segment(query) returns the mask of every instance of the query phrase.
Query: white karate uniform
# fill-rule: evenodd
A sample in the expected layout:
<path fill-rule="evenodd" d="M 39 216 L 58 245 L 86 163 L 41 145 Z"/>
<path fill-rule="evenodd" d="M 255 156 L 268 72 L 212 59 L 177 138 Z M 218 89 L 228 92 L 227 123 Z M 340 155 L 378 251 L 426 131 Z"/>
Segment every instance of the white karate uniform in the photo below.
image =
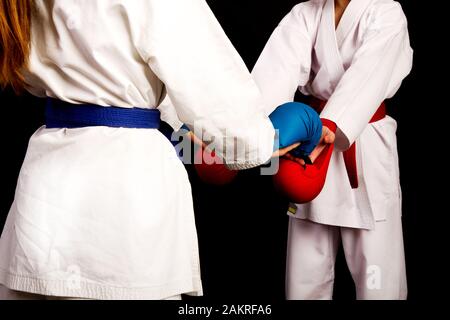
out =
<path fill-rule="evenodd" d="M 158 130 L 100 127 L 72 129 L 48 129 L 41 127 L 30 139 L 27 155 L 20 173 L 15 197 L 0 242 L 0 283 L 12 290 L 50 296 L 98 299 L 163 299 L 185 293 L 196 295 L 202 294 L 197 239 L 190 186 L 187 174 L 172 145 Z M 27 80 L 30 92 L 41 97 L 49 96 L 73 103 L 90 103 L 106 106 L 156 108 L 168 93 L 180 120 L 192 126 L 198 121 L 207 134 L 228 140 L 236 139 L 244 146 L 242 154 L 224 154 L 228 165 L 236 169 L 253 167 L 266 162 L 273 152 L 274 130 L 269 120 L 261 111 L 263 100 L 246 66 L 228 39 L 204 0 L 80 0 L 37 0 L 32 26 L 32 49 Z"/>
<path fill-rule="evenodd" d="M 283 19 L 270 38 L 253 71 L 253 75 L 270 109 L 266 110 L 267 115 L 278 105 L 293 100 L 296 90 L 328 102 L 320 115 L 337 123 L 336 150 L 332 157 L 326 182 L 322 193 L 312 202 L 304 205 L 292 204 L 288 214 L 291 215 L 288 260 L 287 294 L 290 299 L 328 298 L 332 296 L 334 261 L 337 247 L 336 243 L 340 227 L 349 265 L 358 289 L 358 298 L 405 298 L 406 286 L 403 246 L 401 222 L 401 195 L 396 138 L 396 121 L 389 116 L 377 122 L 368 124 L 377 109 L 384 100 L 392 97 L 412 68 L 412 51 L 410 47 L 406 18 L 399 3 L 391 0 L 351 0 L 339 24 L 335 29 L 334 0 L 312 0 L 298 5 Z M 350 147 L 356 141 L 359 188 L 352 189 L 347 173 L 342 152 Z M 363 276 L 369 266 L 379 266 L 384 276 L 380 290 L 368 290 Z"/>

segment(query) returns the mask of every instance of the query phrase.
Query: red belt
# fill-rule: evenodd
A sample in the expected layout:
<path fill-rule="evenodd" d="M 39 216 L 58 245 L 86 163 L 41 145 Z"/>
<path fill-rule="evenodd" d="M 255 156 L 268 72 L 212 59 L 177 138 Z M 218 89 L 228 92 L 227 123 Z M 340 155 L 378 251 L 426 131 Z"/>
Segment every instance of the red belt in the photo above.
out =
<path fill-rule="evenodd" d="M 343 152 L 344 160 L 347 172 L 352 188 L 354 189 L 358 188 L 358 178 L 356 158 L 356 143 L 353 143 L 351 147 L 347 150 Z M 383 119 L 387 116 L 385 102 L 383 102 L 373 116 L 369 123 L 373 123 Z M 320 114 L 326 106 L 327 101 L 323 101 L 312 96 L 309 102 L 312 107 Z"/>

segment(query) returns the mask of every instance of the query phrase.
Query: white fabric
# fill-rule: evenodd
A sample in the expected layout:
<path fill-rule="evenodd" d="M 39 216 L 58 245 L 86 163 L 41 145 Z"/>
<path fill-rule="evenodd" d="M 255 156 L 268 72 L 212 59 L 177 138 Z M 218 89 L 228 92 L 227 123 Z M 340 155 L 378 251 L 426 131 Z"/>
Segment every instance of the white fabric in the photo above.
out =
<path fill-rule="evenodd" d="M 15 290 L 54 296 L 65 296 L 98 299 L 158 299 L 183 293 L 201 294 L 200 270 L 191 192 L 187 174 L 173 147 L 167 139 L 156 130 L 135 130 L 100 127 L 95 129 L 47 129 L 43 127 L 34 134 L 30 141 L 25 161 L 20 174 L 15 197 L 0 242 L 0 282 Z"/>
<path fill-rule="evenodd" d="M 69 301 L 82 300 L 90 300 L 92 299 L 77 298 L 67 297 L 45 296 L 31 293 L 12 290 L 4 286 L 0 285 L 0 301 L 14 301 L 37 300 L 61 301 L 65 300 Z"/>
<path fill-rule="evenodd" d="M 170 125 L 174 131 L 179 131 L 182 127 L 185 124 L 179 119 L 175 109 L 173 106 L 173 104 L 168 96 L 166 96 L 166 97 L 162 102 L 158 108 L 158 109 L 161 113 L 161 119 Z"/>
<path fill-rule="evenodd" d="M 321 117 L 334 121 L 338 127 L 336 149 L 331 162 L 324 190 L 314 201 L 305 205 L 292 205 L 290 216 L 331 225 L 368 229 L 374 229 L 376 221 L 386 221 L 386 214 L 399 205 L 401 198 L 396 140 L 396 121 L 389 117 L 368 126 L 369 121 L 382 102 L 395 94 L 412 67 L 412 51 L 410 47 L 406 19 L 399 3 L 391 0 L 351 0 L 336 30 L 335 31 L 334 0 L 312 0 L 298 5 L 286 16 L 271 36 L 253 71 L 253 75 L 269 107 L 265 111 L 268 115 L 278 105 L 293 100 L 296 90 L 300 89 L 303 93 L 328 101 Z M 357 140 L 358 189 L 352 189 L 349 181 L 341 152 L 346 149 Z"/>
<path fill-rule="evenodd" d="M 268 118 L 259 111 L 263 104 L 259 91 L 241 58 L 232 45 L 204 0 L 135 0 L 131 1 L 117 0 L 102 1 L 98 0 L 65 1 L 59 0 L 37 0 L 37 18 L 33 24 L 33 43 L 30 67 L 31 73 L 28 78 L 31 93 L 41 96 L 50 96 L 74 103 L 87 102 L 105 106 L 136 107 L 149 108 L 158 107 L 164 99 L 167 93 L 179 119 L 188 125 L 195 125 L 205 130 L 206 134 L 217 137 L 218 151 L 222 150 L 222 136 L 229 143 L 237 139 L 241 146 L 241 153 L 236 155 L 229 153 L 225 158 L 228 164 L 243 168 L 256 166 L 267 161 L 273 153 L 274 130 Z"/>
<path fill-rule="evenodd" d="M 90 299 L 76 298 L 68 297 L 46 296 L 24 292 L 16 291 L 10 289 L 4 286 L 0 285 L 0 301 L 25 300 L 52 300 L 61 301 L 66 300 L 70 301 L 81 300 L 92 300 Z M 182 300 L 182 295 L 175 295 L 162 300 L 172 300 L 176 301 L 178 300 Z"/>
<path fill-rule="evenodd" d="M 286 293 L 287 300 L 332 300 L 335 271 L 335 260 L 340 241 L 342 241 L 348 267 L 355 283 L 357 300 L 403 300 L 407 298 L 407 285 L 400 208 L 392 212 L 387 221 L 377 222 L 374 230 L 365 230 L 332 226 L 319 224 L 305 220 L 290 218 L 288 245 Z"/>
<path fill-rule="evenodd" d="M 61 130 L 42 127 L 32 136 L 19 179 L 15 197 L 0 242 L 0 283 L 14 290 L 52 296 L 65 296 L 96 299 L 160 299 L 184 293 L 202 295 L 196 231 L 190 186 L 186 172 L 169 141 L 156 130 L 141 130 L 102 127 Z M 228 165 L 244 169 L 269 160 L 273 150 L 274 131 L 269 119 L 260 111 L 262 102 L 257 88 L 243 62 L 227 38 L 211 11 L 203 0 L 79 0 L 35 0 L 36 8 L 32 28 L 32 50 L 28 78 L 31 92 L 39 96 L 49 96 L 75 103 L 92 103 L 107 106 L 154 108 L 158 106 L 168 92 L 180 119 L 191 125 L 196 121 L 211 135 L 233 140 L 236 136 L 246 152 L 236 156 L 226 154 Z"/>

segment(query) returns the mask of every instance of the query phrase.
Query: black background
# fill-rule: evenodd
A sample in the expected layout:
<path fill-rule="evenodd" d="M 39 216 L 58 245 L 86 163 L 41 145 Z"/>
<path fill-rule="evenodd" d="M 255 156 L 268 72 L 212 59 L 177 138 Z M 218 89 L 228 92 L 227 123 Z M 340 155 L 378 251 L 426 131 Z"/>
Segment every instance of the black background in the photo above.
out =
<path fill-rule="evenodd" d="M 221 188 L 202 185 L 192 171 L 192 167 L 188 166 L 194 194 L 205 295 L 202 299 L 217 300 L 243 298 L 258 301 L 280 301 L 284 299 L 285 262 L 287 231 L 286 200 L 277 195 L 273 189 L 270 177 L 260 177 L 257 170 L 242 172 L 233 184 Z M 431 34 L 423 31 L 430 27 L 425 7 L 419 7 L 419 1 L 400 1 L 408 18 L 412 46 L 415 51 L 414 69 L 394 99 L 388 101 L 389 112 L 399 123 L 398 133 L 399 149 L 404 206 L 403 214 L 409 290 L 409 299 L 414 300 L 439 298 L 438 289 L 446 275 L 443 259 L 447 252 L 436 247 L 440 241 L 435 222 L 449 210 L 440 209 L 434 179 L 441 174 L 427 168 L 440 165 L 430 154 L 429 142 L 436 125 L 430 110 L 435 104 L 431 102 L 430 67 L 429 45 L 432 41 L 431 37 L 440 35 L 436 28 Z M 2 188 L 0 203 L 0 226 L 2 226 L 13 199 L 17 177 L 25 154 L 29 137 L 43 122 L 43 103 L 29 96 L 16 97 L 7 89 L 0 93 L 1 121 L 0 131 L 2 156 L 1 176 Z M 250 69 L 252 68 L 271 33 L 281 19 L 299 1 L 285 0 L 263 2 L 255 0 L 237 1 L 212 0 L 208 2 L 228 35 Z M 335 300 L 353 300 L 355 295 L 352 281 L 341 252 L 338 256 L 336 276 Z"/>

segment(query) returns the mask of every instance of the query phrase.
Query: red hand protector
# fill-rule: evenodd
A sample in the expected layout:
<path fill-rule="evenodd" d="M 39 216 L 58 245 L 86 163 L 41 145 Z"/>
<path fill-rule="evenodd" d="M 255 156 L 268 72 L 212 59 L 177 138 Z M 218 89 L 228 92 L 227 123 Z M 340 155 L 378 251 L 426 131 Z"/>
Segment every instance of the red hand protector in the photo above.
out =
<path fill-rule="evenodd" d="M 280 165 L 278 173 L 273 178 L 274 184 L 277 190 L 287 197 L 290 201 L 299 204 L 309 203 L 319 195 L 323 188 L 325 183 L 329 165 L 334 148 L 334 144 L 330 144 L 324 149 L 313 165 L 309 165 L 305 167 L 296 162 L 286 159 L 280 159 Z M 328 120 L 323 119 L 323 124 L 335 132 L 336 131 L 336 127 L 334 123 Z"/>
<path fill-rule="evenodd" d="M 287 159 L 280 159 L 280 165 L 278 173 L 273 177 L 274 183 L 276 188 L 291 201 L 298 204 L 308 203 L 315 199 L 321 192 L 324 186 L 331 157 L 334 149 L 334 145 L 328 145 L 317 159 L 314 164 L 304 167 L 298 163 Z"/>
<path fill-rule="evenodd" d="M 195 168 L 198 175 L 201 181 L 205 183 L 218 186 L 222 186 L 231 183 L 236 177 L 239 171 L 230 170 L 223 164 L 223 160 L 216 156 L 215 152 L 211 152 L 205 149 L 199 148 L 195 156 Z"/>

